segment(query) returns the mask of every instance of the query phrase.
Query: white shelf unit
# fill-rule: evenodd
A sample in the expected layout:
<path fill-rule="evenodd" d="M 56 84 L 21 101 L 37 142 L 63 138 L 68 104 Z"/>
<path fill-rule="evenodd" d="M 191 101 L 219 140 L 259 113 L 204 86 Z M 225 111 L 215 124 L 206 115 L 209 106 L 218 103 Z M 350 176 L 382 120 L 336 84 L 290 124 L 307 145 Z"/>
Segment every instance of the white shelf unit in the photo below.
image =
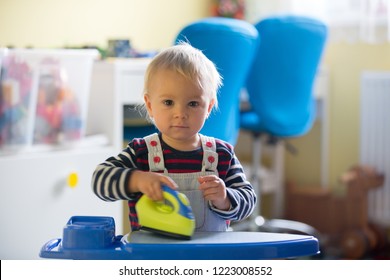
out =
<path fill-rule="evenodd" d="M 144 77 L 146 69 L 151 59 L 143 58 L 136 58 L 134 59 L 115 59 L 96 62 L 94 66 L 91 89 L 95 97 L 89 105 L 93 108 L 97 108 L 88 124 L 91 133 L 100 130 L 103 126 L 103 131 L 112 140 L 115 147 L 119 152 L 123 145 L 123 110 L 125 105 L 138 105 L 143 104 L 143 95 Z M 120 128 L 120 129 L 111 130 L 112 126 Z M 107 111 L 105 114 L 101 114 L 103 110 Z"/>

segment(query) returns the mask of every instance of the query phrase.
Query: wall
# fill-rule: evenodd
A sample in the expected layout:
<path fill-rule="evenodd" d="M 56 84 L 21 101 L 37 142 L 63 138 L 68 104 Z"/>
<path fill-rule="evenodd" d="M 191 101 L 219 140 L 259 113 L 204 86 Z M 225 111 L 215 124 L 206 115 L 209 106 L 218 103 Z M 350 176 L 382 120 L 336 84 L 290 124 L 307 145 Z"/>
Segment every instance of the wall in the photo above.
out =
<path fill-rule="evenodd" d="M 90 44 L 106 47 L 107 40 L 113 38 L 125 38 L 131 40 L 135 48 L 144 50 L 157 49 L 171 45 L 177 33 L 182 26 L 189 22 L 208 15 L 210 10 L 209 6 L 210 0 L 150 0 L 146 1 L 138 0 L 18 0 L 0 0 L 0 46 L 12 45 L 16 47 L 24 47 L 28 46 L 39 47 L 51 47 L 78 46 Z"/>
<path fill-rule="evenodd" d="M 329 71 L 329 166 L 329 171 L 328 180 L 331 188 L 337 187 L 339 175 L 352 165 L 359 162 L 359 144 L 360 86 L 360 75 L 362 70 L 385 70 L 390 71 L 390 43 L 377 44 L 355 43 L 341 43 L 329 42 L 323 60 Z M 286 176 L 288 180 L 292 180 L 301 185 L 319 185 L 319 153 L 318 149 L 320 133 L 319 124 L 318 122 L 308 135 L 291 141 L 301 152 L 297 157 L 286 153 Z"/>
<path fill-rule="evenodd" d="M 360 91 L 360 75 L 363 70 L 383 70 L 390 71 L 390 44 L 378 44 L 374 45 L 362 43 L 353 44 L 345 43 L 330 44 L 327 52 L 326 61 L 330 69 L 330 140 L 330 182 L 336 182 L 340 173 L 359 161 L 359 141 Z"/>

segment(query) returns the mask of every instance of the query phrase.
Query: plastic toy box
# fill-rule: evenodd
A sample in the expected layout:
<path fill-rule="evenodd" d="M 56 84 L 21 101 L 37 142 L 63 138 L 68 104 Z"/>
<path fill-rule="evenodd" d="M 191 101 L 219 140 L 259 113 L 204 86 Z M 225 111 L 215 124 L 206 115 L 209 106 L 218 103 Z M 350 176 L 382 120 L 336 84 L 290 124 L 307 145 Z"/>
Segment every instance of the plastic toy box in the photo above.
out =
<path fill-rule="evenodd" d="M 64 144 L 81 139 L 84 134 L 87 113 L 90 84 L 93 62 L 98 56 L 98 52 L 94 50 L 54 49 L 0 49 L 1 68 L 0 107 L 0 148 L 5 149 L 14 149 L 39 144 Z"/>

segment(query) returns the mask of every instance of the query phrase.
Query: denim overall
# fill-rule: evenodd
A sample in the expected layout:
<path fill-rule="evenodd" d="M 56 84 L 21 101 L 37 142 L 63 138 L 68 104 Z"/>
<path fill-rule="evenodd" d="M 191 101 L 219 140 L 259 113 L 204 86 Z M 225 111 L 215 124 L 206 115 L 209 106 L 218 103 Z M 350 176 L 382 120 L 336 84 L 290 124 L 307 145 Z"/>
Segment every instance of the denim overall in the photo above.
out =
<path fill-rule="evenodd" d="M 165 169 L 163 154 L 160 141 L 157 132 L 144 138 L 145 139 L 149 154 L 148 159 L 150 171 L 154 172 L 163 171 L 165 175 L 171 178 L 179 187 L 179 191 L 186 195 L 190 202 L 196 223 L 196 231 L 227 231 L 227 224 L 225 220 L 220 217 L 210 209 L 209 202 L 204 199 L 202 193 L 199 189 L 199 183 L 197 179 L 201 176 L 212 175 L 218 176 L 217 166 L 218 164 L 218 155 L 216 151 L 216 144 L 214 138 L 200 135 L 203 152 L 204 152 L 201 172 L 187 173 L 170 173 Z"/>

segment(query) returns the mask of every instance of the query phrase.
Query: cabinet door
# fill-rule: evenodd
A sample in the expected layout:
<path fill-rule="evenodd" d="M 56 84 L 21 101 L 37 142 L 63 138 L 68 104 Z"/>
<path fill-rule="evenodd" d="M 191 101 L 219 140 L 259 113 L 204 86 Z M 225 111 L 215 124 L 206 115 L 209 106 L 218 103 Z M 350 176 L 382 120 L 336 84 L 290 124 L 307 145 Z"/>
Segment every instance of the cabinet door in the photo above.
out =
<path fill-rule="evenodd" d="M 0 220 L 1 227 L 0 244 L 0 259 L 39 259 L 39 252 L 42 246 L 48 241 L 55 238 L 62 238 L 62 229 L 71 216 L 79 215 L 104 216 L 114 217 L 116 224 L 116 234 L 122 234 L 122 205 L 121 201 L 113 202 L 105 202 L 96 197 L 91 188 L 91 177 L 96 165 L 114 153 L 111 147 L 89 150 L 75 150 L 18 156 L 4 157 L 0 158 L 0 203 L 1 207 Z M 71 182 L 67 182 L 69 178 Z"/>

